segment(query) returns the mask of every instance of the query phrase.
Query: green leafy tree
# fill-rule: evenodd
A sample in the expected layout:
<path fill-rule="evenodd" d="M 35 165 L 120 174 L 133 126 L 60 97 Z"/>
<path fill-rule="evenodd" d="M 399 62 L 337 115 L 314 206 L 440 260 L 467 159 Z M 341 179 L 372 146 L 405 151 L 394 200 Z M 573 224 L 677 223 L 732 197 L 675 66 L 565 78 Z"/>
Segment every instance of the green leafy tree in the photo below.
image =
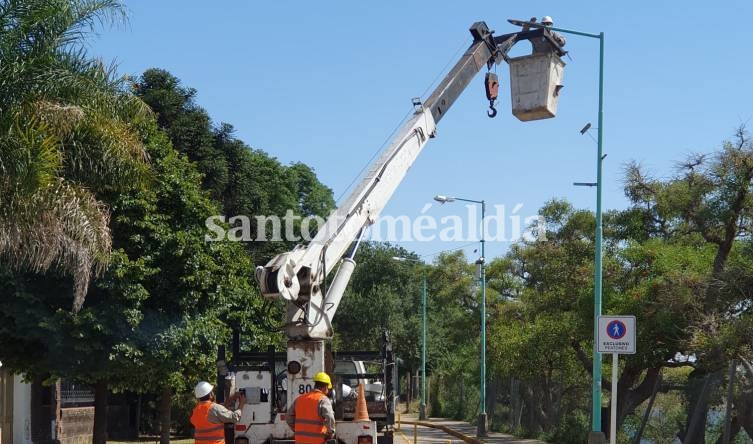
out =
<path fill-rule="evenodd" d="M 582 379 L 592 371 L 593 323 L 592 313 L 594 216 L 589 212 L 576 210 L 564 201 L 552 201 L 540 210 L 547 223 L 547 242 L 523 242 L 512 247 L 502 265 L 508 267 L 507 293 L 520 295 L 513 303 L 503 299 L 501 308 L 491 311 L 498 319 L 491 322 L 493 367 L 505 377 L 520 380 L 523 408 L 514 414 L 522 417 L 522 426 L 528 434 L 545 433 L 563 440 L 561 427 L 571 423 L 572 415 L 587 415 L 587 408 L 578 401 L 588 397 L 589 387 Z M 640 243 L 618 237 L 617 214 L 608 214 L 605 227 L 604 282 L 604 312 L 616 314 L 635 314 L 639 326 L 637 354 L 623 357 L 618 386 L 620 393 L 617 407 L 618 425 L 651 395 L 663 367 L 691 365 L 686 361 L 676 361 L 677 352 L 687 349 L 690 338 L 686 331 L 698 309 L 693 292 L 693 283 L 702 282 L 713 256 L 712 250 L 703 243 L 689 241 L 673 243 L 650 239 Z M 604 408 L 602 430 L 608 431 L 609 408 Z M 606 379 L 601 387 L 611 386 Z"/>
<path fill-rule="evenodd" d="M 423 281 L 427 281 L 427 372 L 433 381 L 430 387 L 442 387 L 442 391 L 432 389 L 430 398 L 432 415 L 445 415 L 465 419 L 476 415 L 478 402 L 479 298 L 480 293 L 473 265 L 469 265 L 462 252 L 442 254 L 431 264 L 425 264 L 416 256 L 403 248 L 384 243 L 366 243 L 361 245 L 355 259 L 358 265 L 339 309 L 340 315 L 335 318 L 335 347 L 339 349 L 378 349 L 382 330 L 390 330 L 396 354 L 402 359 L 407 370 L 408 381 L 419 371 L 421 359 L 421 329 L 420 304 Z M 487 294 L 495 295 L 493 290 Z"/>
<path fill-rule="evenodd" d="M 135 87 L 136 94 L 152 107 L 158 117 L 159 124 L 169 135 L 174 147 L 194 161 L 204 176 L 204 186 L 221 205 L 222 213 L 228 217 L 245 216 L 249 218 L 251 242 L 245 243 L 254 255 L 256 263 L 263 263 L 281 251 L 292 248 L 299 240 L 289 239 L 272 239 L 271 226 L 259 226 L 256 216 L 276 216 L 281 218 L 289 214 L 294 217 L 292 237 L 301 238 L 301 218 L 309 216 L 327 217 L 334 207 L 331 190 L 320 182 L 311 168 L 298 162 L 287 167 L 263 151 L 252 148 L 234 136 L 232 124 L 222 123 L 215 129 L 207 112 L 194 102 L 196 91 L 181 85 L 180 80 L 165 70 L 151 69 L 143 73 Z M 311 224 L 310 233 L 316 233 L 316 224 Z"/>
<path fill-rule="evenodd" d="M 523 242 L 513 245 L 504 259 L 492 262 L 490 269 L 501 294 L 507 296 L 493 301 L 490 311 L 489 330 L 489 360 L 492 373 L 505 380 L 511 379 L 510 406 L 507 422 L 512 430 L 522 429 L 526 435 L 545 433 L 559 442 L 575 442 L 582 437 L 581 432 L 567 429 L 567 433 L 558 433 L 558 428 L 581 410 L 580 400 L 588 395 L 582 376 L 591 368 L 585 369 L 575 349 L 585 355 L 582 349 L 592 334 L 590 295 L 593 272 L 592 265 L 593 248 L 592 239 L 594 220 L 588 212 L 575 210 L 565 201 L 551 201 L 539 211 L 546 221 L 547 240 L 539 242 Z"/>
<path fill-rule="evenodd" d="M 216 205 L 207 198 L 199 187 L 200 177 L 185 159 L 175 154 L 167 140 L 157 137 L 150 145 L 158 180 L 156 186 L 133 196 L 119 196 L 113 205 L 116 216 L 112 226 L 125 259 L 108 273 L 107 286 L 102 290 L 100 310 L 108 310 L 109 300 L 128 295 L 128 290 L 136 285 L 147 291 L 150 296 L 138 304 L 140 318 L 133 345 L 125 344 L 123 359 L 132 360 L 131 369 L 119 383 L 125 387 L 160 393 L 163 400 L 161 406 L 163 441 L 168 440 L 170 423 L 169 401 L 173 393 L 184 391 L 200 379 L 208 379 L 214 368 L 217 346 L 228 342 L 230 324 L 237 325 L 250 335 L 262 341 L 270 336 L 248 321 L 261 304 L 252 277 L 253 264 L 240 244 L 228 241 L 206 242 L 204 220 L 218 211 Z M 136 281 L 125 280 L 120 276 L 143 271 L 147 271 Z M 145 375 L 149 383 L 144 383 Z"/>
<path fill-rule="evenodd" d="M 197 163 L 199 171 L 203 174 L 203 184 L 216 200 L 221 200 L 223 191 L 228 185 L 230 167 L 224 155 L 216 150 L 211 125 L 211 120 L 207 112 L 195 103 L 196 89 L 181 87 L 180 80 L 163 70 L 151 69 L 146 71 L 135 85 L 135 94 L 151 107 L 156 114 L 159 126 L 167 132 L 175 148 L 180 152 L 187 155 L 189 159 Z"/>
<path fill-rule="evenodd" d="M 394 351 L 411 369 L 416 370 L 419 356 L 417 328 L 418 324 L 422 271 L 416 257 L 404 248 L 385 243 L 365 242 L 360 245 L 355 258 L 357 266 L 334 319 L 335 347 L 342 350 L 380 350 L 381 346 L 382 331 L 390 331 Z M 399 261 L 394 258 L 406 258 L 414 262 Z"/>
<path fill-rule="evenodd" d="M 441 253 L 435 260 L 429 272 L 429 320 L 428 355 L 427 366 L 431 375 L 430 382 L 430 404 L 432 415 L 443 415 L 468 420 L 478 416 L 479 399 L 480 301 L 480 284 L 474 264 L 469 264 L 462 251 Z M 492 300 L 496 297 L 494 291 L 487 290 L 487 299 Z"/>
<path fill-rule="evenodd" d="M 618 406 L 618 427 L 650 396 L 656 386 L 660 393 L 686 388 L 688 415 L 681 434 L 685 442 L 704 442 L 708 406 L 720 401 L 722 374 L 730 358 L 749 363 L 750 349 L 751 264 L 747 236 L 750 230 L 753 165 L 747 132 L 740 130 L 734 143 L 725 143 L 721 151 L 709 156 L 695 156 L 680 166 L 677 175 L 663 180 L 650 178 L 635 164 L 627 169 L 626 193 L 633 203 L 627 210 L 609 213 L 605 219 L 604 292 L 604 313 L 635 314 L 639 323 L 637 354 L 621 358 Z M 523 243 L 514 246 L 499 266 L 508 269 L 507 276 L 497 281 L 498 291 L 507 296 L 500 307 L 490 310 L 493 367 L 500 375 L 521 381 L 521 392 L 542 392 L 538 399 L 523 399 L 523 426 L 532 434 L 543 425 L 556 434 L 568 423 L 578 399 L 568 398 L 568 392 L 587 399 L 588 389 L 576 381 L 582 371 L 590 375 L 592 342 L 593 214 L 572 209 L 567 203 L 554 201 L 540 210 L 547 222 L 547 242 Z M 736 434 L 752 416 L 745 394 L 736 398 L 733 429 Z M 659 374 L 671 367 L 690 367 L 689 378 L 681 384 L 664 382 L 657 386 Z M 608 409 L 602 410 L 602 430 L 608 431 Z"/>
<path fill-rule="evenodd" d="M 628 169 L 627 195 L 635 204 L 625 216 L 627 229 L 633 233 L 642 231 L 644 237 L 664 239 L 670 241 L 700 238 L 705 246 L 713 249 L 713 258 L 706 268 L 705 277 L 693 287 L 683 287 L 696 298 L 699 308 L 691 324 L 692 334 L 691 350 L 697 356 L 696 371 L 692 372 L 689 387 L 688 419 L 681 434 L 684 444 L 705 443 L 706 420 L 712 394 L 722 381 L 726 361 L 750 355 L 745 339 L 750 336 L 742 326 L 749 326 L 751 296 L 749 291 L 729 290 L 749 281 L 751 272 L 738 259 L 740 239 L 749 235 L 753 218 L 753 146 L 745 129 L 740 127 L 732 141 L 725 142 L 721 150 L 711 155 L 694 155 L 681 165 L 677 174 L 666 181 L 649 177 L 637 164 Z"/>
<path fill-rule="evenodd" d="M 6 290 L 15 296 L 3 301 L 3 325 L 0 329 L 0 345 L 11 355 L 3 362 L 30 373 L 72 378 L 95 386 L 96 399 L 96 442 L 103 442 L 107 389 L 157 393 L 161 394 L 162 441 L 169 442 L 171 397 L 174 393 L 185 391 L 200 379 L 210 379 L 215 363 L 217 346 L 228 342 L 230 325 L 238 326 L 261 344 L 274 339 L 251 321 L 260 310 L 261 300 L 251 278 L 254 265 L 241 245 L 231 241 L 205 242 L 204 218 L 217 212 L 216 206 L 200 188 L 200 176 L 186 159 L 173 150 L 165 136 L 153 128 L 146 142 L 153 164 L 154 182 L 148 189 L 111 194 L 108 200 L 113 210 L 112 229 L 115 249 L 112 261 L 104 276 L 91 290 L 86 304 L 76 315 L 60 308 L 59 283 L 48 280 L 37 282 L 28 278 L 15 278 Z M 22 353 L 25 347 L 36 353 Z"/>

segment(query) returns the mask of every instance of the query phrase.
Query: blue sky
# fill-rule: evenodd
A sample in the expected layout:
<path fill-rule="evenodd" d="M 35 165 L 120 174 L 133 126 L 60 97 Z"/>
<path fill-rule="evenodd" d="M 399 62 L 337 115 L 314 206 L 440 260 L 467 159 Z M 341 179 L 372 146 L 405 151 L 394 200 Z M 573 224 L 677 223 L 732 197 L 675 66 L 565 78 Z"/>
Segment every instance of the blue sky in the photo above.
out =
<path fill-rule="evenodd" d="M 263 2 L 242 1 L 130 0 L 128 24 L 102 30 L 91 42 L 91 53 L 118 64 L 122 74 L 138 75 L 152 66 L 167 69 L 198 92 L 197 102 L 208 110 L 214 121 L 234 124 L 239 138 L 287 163 L 300 161 L 310 165 L 339 198 L 411 109 L 411 97 L 426 96 L 472 41 L 468 29 L 474 21 L 485 21 L 498 35 L 516 30 L 506 19 L 551 15 L 557 27 L 605 34 L 604 170 L 603 197 L 604 209 L 625 208 L 622 180 L 625 163 L 635 159 L 659 176 L 670 176 L 675 164 L 691 152 L 712 152 L 753 116 L 750 81 L 753 29 L 746 24 L 753 13 L 753 1 L 682 2 L 621 2 L 385 1 L 377 2 L 311 1 Z M 589 121 L 596 127 L 598 98 L 598 39 L 567 35 L 564 82 L 557 118 L 523 123 L 511 115 L 508 66 L 503 63 L 496 68 L 501 80 L 498 117 L 489 120 L 481 72 L 438 126 L 438 137 L 430 142 L 382 214 L 416 218 L 437 193 L 485 201 L 490 205 L 504 205 L 509 210 L 521 203 L 520 216 L 532 216 L 549 198 L 566 198 L 579 208 L 595 208 L 595 189 L 571 186 L 573 181 L 595 181 L 596 142 L 578 131 Z M 404 242 L 400 244 L 423 255 L 463 246 L 468 242 L 436 242 Z M 431 206 L 425 213 L 438 219 L 455 214 L 465 219 L 468 211 L 459 203 Z M 510 242 L 487 242 L 487 258 L 503 255 Z M 476 259 L 472 245 L 464 248 L 470 260 Z M 512 53 L 520 56 L 526 48 L 520 43 Z"/>

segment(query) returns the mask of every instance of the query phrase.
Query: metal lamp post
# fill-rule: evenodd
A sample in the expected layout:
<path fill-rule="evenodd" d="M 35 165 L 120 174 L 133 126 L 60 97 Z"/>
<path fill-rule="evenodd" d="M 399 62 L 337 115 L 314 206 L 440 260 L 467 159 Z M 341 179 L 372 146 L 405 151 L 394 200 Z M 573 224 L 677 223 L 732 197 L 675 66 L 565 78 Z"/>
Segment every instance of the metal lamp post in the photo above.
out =
<path fill-rule="evenodd" d="M 596 186 L 597 191 L 596 202 L 596 213 L 594 279 L 594 344 L 598 335 L 598 318 L 602 312 L 602 237 L 603 233 L 602 226 L 602 172 L 603 150 L 603 96 L 604 50 L 604 31 L 597 34 L 588 33 L 553 27 L 548 27 L 548 29 L 564 33 L 599 39 L 599 80 L 597 154 L 597 178 L 596 183 L 576 183 L 580 185 Z M 605 438 L 601 428 L 601 378 L 602 358 L 595 344 L 593 348 L 592 379 L 592 432 L 589 436 L 589 444 L 605 442 Z M 582 132 L 587 131 L 587 126 Z"/>
<path fill-rule="evenodd" d="M 422 331 L 421 336 L 421 370 L 420 393 L 419 416 L 419 420 L 426 420 L 426 360 L 427 338 L 427 280 L 426 271 L 424 270 L 422 274 L 421 312 Z M 412 259 L 401 257 L 393 257 L 393 260 L 400 261 L 408 261 L 418 263 L 422 263 L 422 262 Z"/>
<path fill-rule="evenodd" d="M 484 217 L 485 218 L 485 200 L 476 200 L 438 195 L 433 199 L 443 204 L 448 202 L 461 201 L 475 203 L 481 205 L 481 256 L 477 262 L 480 266 L 481 292 L 480 317 L 481 323 L 480 344 L 480 386 L 479 391 L 480 401 L 477 431 L 477 437 L 487 437 L 488 425 L 486 409 L 486 307 L 485 261 Z"/>

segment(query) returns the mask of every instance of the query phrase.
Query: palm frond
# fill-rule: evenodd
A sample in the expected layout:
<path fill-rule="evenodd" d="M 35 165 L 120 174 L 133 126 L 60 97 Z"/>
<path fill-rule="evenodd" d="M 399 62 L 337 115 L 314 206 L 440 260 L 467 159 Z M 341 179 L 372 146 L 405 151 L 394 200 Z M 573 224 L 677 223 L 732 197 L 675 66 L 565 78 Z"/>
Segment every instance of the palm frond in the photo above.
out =
<path fill-rule="evenodd" d="M 0 6 L 0 154 L 0 256 L 8 258 L 13 266 L 44 272 L 52 268 L 72 274 L 74 282 L 74 312 L 82 306 L 90 278 L 100 273 L 106 265 L 111 246 L 108 209 L 95 198 L 95 192 L 125 188 L 141 183 L 148 169 L 148 157 L 141 141 L 141 132 L 150 125 L 151 111 L 142 101 L 129 92 L 127 78 L 117 76 L 116 65 L 107 65 L 87 55 L 84 38 L 98 27 L 124 20 L 125 8 L 119 0 L 1 0 Z"/>
<path fill-rule="evenodd" d="M 78 124 L 84 119 L 85 115 L 84 111 L 80 106 L 64 104 L 45 100 L 41 100 L 32 104 L 33 109 L 31 113 L 42 122 L 48 126 L 53 134 L 62 139 L 70 135 Z"/>
<path fill-rule="evenodd" d="M 74 281 L 74 294 L 73 311 L 77 312 L 82 307 L 88 285 L 91 278 L 100 275 L 106 267 L 111 247 L 109 227 L 109 213 L 105 205 L 100 202 L 86 189 L 58 180 L 55 184 L 38 190 L 30 199 L 16 199 L 12 196 L 0 204 L 0 255 L 18 269 L 27 268 L 35 272 L 45 272 L 54 267 L 72 276 Z"/>
<path fill-rule="evenodd" d="M 5 196 L 16 194 L 23 196 L 33 194 L 37 189 L 47 187 L 55 181 L 62 166 L 62 154 L 59 149 L 60 139 L 50 135 L 47 129 L 48 125 L 36 119 L 23 120 L 18 113 L 10 123 L 0 137 L 0 170 L 3 176 L 0 182 L 0 190 Z"/>

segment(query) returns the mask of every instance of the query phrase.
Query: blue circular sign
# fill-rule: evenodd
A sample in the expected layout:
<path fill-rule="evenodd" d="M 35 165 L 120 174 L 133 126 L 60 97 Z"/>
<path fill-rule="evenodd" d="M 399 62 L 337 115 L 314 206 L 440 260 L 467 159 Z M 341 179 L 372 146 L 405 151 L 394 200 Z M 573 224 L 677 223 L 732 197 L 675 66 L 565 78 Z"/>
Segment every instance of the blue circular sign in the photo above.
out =
<path fill-rule="evenodd" d="M 606 328 L 606 332 L 609 337 L 616 340 L 624 337 L 627 331 L 627 327 L 626 327 L 625 323 L 619 320 L 613 320 L 607 324 Z"/>

